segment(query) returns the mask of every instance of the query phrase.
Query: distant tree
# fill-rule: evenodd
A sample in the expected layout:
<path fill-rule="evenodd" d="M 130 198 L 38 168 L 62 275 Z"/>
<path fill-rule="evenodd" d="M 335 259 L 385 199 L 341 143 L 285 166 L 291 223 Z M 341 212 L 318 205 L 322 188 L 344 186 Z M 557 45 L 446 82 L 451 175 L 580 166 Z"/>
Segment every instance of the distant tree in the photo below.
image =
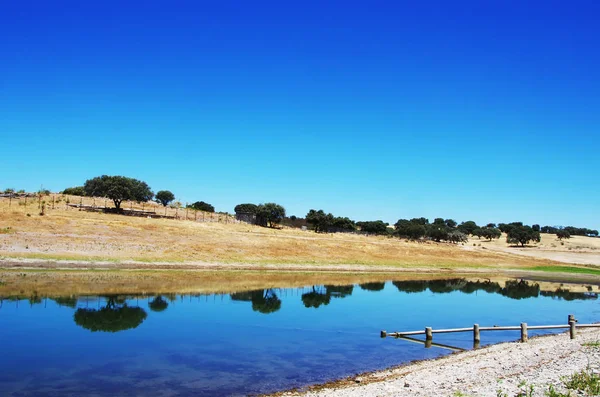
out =
<path fill-rule="evenodd" d="M 515 244 L 520 243 L 522 247 L 527 244 L 531 241 L 539 242 L 541 240 L 539 232 L 533 230 L 532 226 L 523 226 L 513 225 L 510 229 L 507 234 L 507 243 L 511 244 Z"/>
<path fill-rule="evenodd" d="M 314 228 L 315 232 L 319 233 L 323 233 L 327 232 L 334 222 L 334 217 L 331 213 L 327 214 L 322 210 L 318 210 L 310 209 L 306 216 L 306 222 Z"/>
<path fill-rule="evenodd" d="M 188 205 L 188 208 L 191 208 L 196 210 L 214 213 L 216 209 L 212 205 L 202 201 L 198 201 Z"/>
<path fill-rule="evenodd" d="M 258 206 L 254 204 L 249 203 L 245 203 L 243 204 L 239 204 L 235 206 L 234 211 L 237 214 L 251 214 L 255 215 L 256 214 L 258 210 Z"/>
<path fill-rule="evenodd" d="M 427 229 L 427 237 L 428 237 L 437 242 L 439 242 L 442 240 L 448 240 L 448 233 L 449 233 L 448 229 L 445 225 L 445 224 L 442 219 L 442 223 L 440 224 L 432 223 Z"/>
<path fill-rule="evenodd" d="M 412 239 L 416 240 L 421 238 L 425 236 L 427 232 L 426 226 L 417 221 L 411 220 L 401 219 L 396 222 L 395 226 L 395 233 L 400 237 Z"/>
<path fill-rule="evenodd" d="M 535 231 L 540 232 L 540 228 L 541 229 L 539 224 L 534 224 L 533 223 L 532 228 Z"/>
<path fill-rule="evenodd" d="M 11 188 L 8 188 L 4 190 L 4 193 L 7 194 L 13 194 L 15 193 L 15 189 Z"/>
<path fill-rule="evenodd" d="M 483 233 L 483 229 L 479 227 L 472 231 L 472 235 L 478 237 L 480 239 L 482 237 Z"/>
<path fill-rule="evenodd" d="M 154 195 L 150 188 L 145 182 L 132 178 L 121 176 L 113 176 L 101 175 L 103 176 L 93 178 L 86 181 L 84 185 L 84 189 L 87 196 L 106 197 L 113 201 L 117 210 L 120 210 L 121 203 L 125 200 L 132 200 L 140 202 L 151 200 Z"/>
<path fill-rule="evenodd" d="M 361 232 L 380 235 L 385 235 L 389 233 L 388 226 L 389 224 L 379 220 L 376 221 L 368 221 L 356 222 L 356 225 L 359 227 Z"/>
<path fill-rule="evenodd" d="M 175 200 L 175 196 L 171 191 L 165 190 L 161 190 L 156 193 L 156 201 L 166 207 L 169 203 Z"/>
<path fill-rule="evenodd" d="M 540 231 L 543 233 L 554 234 L 556 234 L 558 230 L 560 230 L 559 228 L 551 226 L 543 226 Z"/>
<path fill-rule="evenodd" d="M 413 218 L 409 221 L 415 224 L 424 225 L 424 226 L 429 224 L 429 220 L 426 218 L 423 217 L 419 218 Z"/>
<path fill-rule="evenodd" d="M 511 229 L 515 227 L 519 228 L 523 226 L 523 223 L 521 222 L 512 222 L 508 224 L 504 223 L 500 223 L 498 226 L 498 227 L 502 233 L 506 233 L 508 234 Z"/>
<path fill-rule="evenodd" d="M 566 230 L 562 229 L 563 230 L 557 230 L 556 235 L 559 240 L 565 239 L 569 239 L 571 237 L 570 233 Z"/>
<path fill-rule="evenodd" d="M 356 226 L 355 222 L 347 217 L 335 217 L 332 224 L 334 231 L 339 232 L 352 232 L 356 230 Z"/>
<path fill-rule="evenodd" d="M 267 203 L 263 204 L 260 204 L 257 209 L 257 222 L 259 225 L 272 227 L 276 224 L 281 222 L 285 216 L 285 208 L 279 204 L 273 203 Z"/>
<path fill-rule="evenodd" d="M 446 226 L 449 228 L 453 229 L 457 227 L 457 222 L 455 220 L 451 219 L 446 219 L 445 222 Z"/>
<path fill-rule="evenodd" d="M 495 228 L 497 227 L 495 223 L 488 223 L 486 226 L 486 227 L 491 228 Z"/>
<path fill-rule="evenodd" d="M 501 236 L 501 232 L 498 228 L 484 227 L 486 228 L 481 228 L 481 233 L 480 231 L 481 236 L 491 241 L 493 239 L 499 239 Z"/>
<path fill-rule="evenodd" d="M 433 225 L 443 226 L 447 226 L 445 220 L 442 218 L 435 218 L 433 222 Z"/>
<path fill-rule="evenodd" d="M 68 195 L 81 196 L 85 196 L 86 194 L 85 190 L 83 186 L 76 186 L 78 187 L 73 187 L 67 188 L 62 191 L 62 194 Z"/>
<path fill-rule="evenodd" d="M 465 221 L 467 222 L 463 222 L 458 226 L 458 230 L 468 235 L 474 234 L 473 233 L 473 231 L 478 228 L 478 225 L 473 221 Z"/>
<path fill-rule="evenodd" d="M 41 188 L 42 189 L 38 190 L 38 195 L 46 196 L 51 194 L 51 191 L 50 190 Z"/>
<path fill-rule="evenodd" d="M 465 234 L 457 230 L 453 230 L 448 233 L 447 240 L 448 241 L 455 243 L 466 243 L 468 240 L 468 236 Z"/>

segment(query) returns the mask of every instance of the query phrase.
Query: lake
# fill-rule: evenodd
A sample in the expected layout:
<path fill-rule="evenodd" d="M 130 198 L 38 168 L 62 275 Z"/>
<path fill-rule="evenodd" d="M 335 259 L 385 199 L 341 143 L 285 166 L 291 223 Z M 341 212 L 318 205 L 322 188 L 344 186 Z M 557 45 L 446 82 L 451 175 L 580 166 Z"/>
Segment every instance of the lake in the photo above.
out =
<path fill-rule="evenodd" d="M 566 324 L 567 314 L 574 314 L 581 323 L 599 321 L 598 286 L 580 287 L 576 293 L 573 285 L 544 290 L 534 282 L 511 280 L 501 283 L 482 280 L 449 279 L 426 281 L 391 281 L 342 286 L 312 285 L 301 288 L 271 289 L 224 294 L 198 295 L 167 294 L 43 297 L 33 296 L 28 299 L 4 296 L 0 301 L 0 339 L 4 343 L 0 360 L 0 389 L 3 395 L 25 396 L 136 395 L 171 396 L 241 396 L 268 393 L 332 380 L 426 358 L 448 354 L 449 350 L 392 338 L 380 339 L 379 332 L 418 330 L 428 326 L 435 328 L 502 325 Z M 466 349 L 472 348 L 472 333 L 434 335 L 434 342 Z M 519 339 L 519 332 L 482 332 L 482 345 Z M 529 331 L 530 337 L 544 332 Z"/>

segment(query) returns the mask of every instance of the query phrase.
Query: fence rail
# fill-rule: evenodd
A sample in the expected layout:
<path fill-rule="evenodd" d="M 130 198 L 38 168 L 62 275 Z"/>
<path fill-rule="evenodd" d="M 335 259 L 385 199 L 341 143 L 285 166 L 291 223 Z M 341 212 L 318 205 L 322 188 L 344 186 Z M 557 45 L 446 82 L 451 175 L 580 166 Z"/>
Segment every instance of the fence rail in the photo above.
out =
<path fill-rule="evenodd" d="M 427 327 L 423 330 L 400 332 L 393 332 L 389 333 L 384 330 L 381 331 L 380 335 L 382 338 L 391 337 L 424 343 L 426 347 L 436 346 L 446 348 L 457 349 L 450 346 L 431 343 L 433 339 L 433 334 L 440 333 L 448 333 L 473 332 L 473 340 L 476 348 L 478 347 L 481 339 L 480 335 L 481 331 L 521 331 L 521 342 L 528 342 L 528 330 L 563 329 L 570 329 L 570 339 L 575 339 L 577 328 L 589 328 L 600 327 L 600 323 L 594 324 L 579 324 L 572 313 L 568 317 L 568 325 L 540 325 L 528 326 L 527 323 L 522 323 L 518 326 L 494 326 L 480 327 L 479 324 L 475 324 L 471 327 L 443 329 L 434 329 Z M 425 341 L 409 337 L 415 335 L 425 335 Z"/>

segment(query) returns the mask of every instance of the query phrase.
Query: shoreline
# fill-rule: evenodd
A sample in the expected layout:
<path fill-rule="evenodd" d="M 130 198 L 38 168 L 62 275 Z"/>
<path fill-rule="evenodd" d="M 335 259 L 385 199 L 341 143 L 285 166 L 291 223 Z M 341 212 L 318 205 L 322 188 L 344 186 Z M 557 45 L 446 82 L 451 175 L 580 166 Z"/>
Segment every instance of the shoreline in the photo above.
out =
<path fill-rule="evenodd" d="M 575 340 L 570 339 L 568 333 L 544 335 L 531 338 L 528 343 L 508 342 L 491 345 L 475 350 L 452 353 L 435 359 L 415 361 L 379 371 L 361 374 L 319 385 L 312 385 L 303 390 L 289 390 L 266 395 L 262 397 L 348 397 L 371 396 L 511 396 L 517 395 L 544 396 L 551 385 L 556 391 L 566 391 L 561 378 L 586 369 L 596 374 L 600 374 L 600 329 L 580 329 Z"/>

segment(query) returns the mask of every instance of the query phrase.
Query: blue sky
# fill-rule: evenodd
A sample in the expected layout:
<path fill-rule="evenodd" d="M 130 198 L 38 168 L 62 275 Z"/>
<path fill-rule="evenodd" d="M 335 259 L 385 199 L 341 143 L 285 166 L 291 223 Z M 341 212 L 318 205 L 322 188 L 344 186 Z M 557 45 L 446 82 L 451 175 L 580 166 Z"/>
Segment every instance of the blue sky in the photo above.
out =
<path fill-rule="evenodd" d="M 358 220 L 440 217 L 481 222 L 523 222 L 600 228 L 598 156 L 600 148 L 600 5 L 593 1 L 475 1 L 313 2 L 155 1 L 135 2 L 30 1 L 0 2 L 0 188 L 61 190 L 102 174 L 131 176 L 146 181 L 154 190 L 169 189 L 183 202 L 206 201 L 225 212 L 242 202 L 279 202 L 292 214 L 303 216 L 311 207 Z"/>

